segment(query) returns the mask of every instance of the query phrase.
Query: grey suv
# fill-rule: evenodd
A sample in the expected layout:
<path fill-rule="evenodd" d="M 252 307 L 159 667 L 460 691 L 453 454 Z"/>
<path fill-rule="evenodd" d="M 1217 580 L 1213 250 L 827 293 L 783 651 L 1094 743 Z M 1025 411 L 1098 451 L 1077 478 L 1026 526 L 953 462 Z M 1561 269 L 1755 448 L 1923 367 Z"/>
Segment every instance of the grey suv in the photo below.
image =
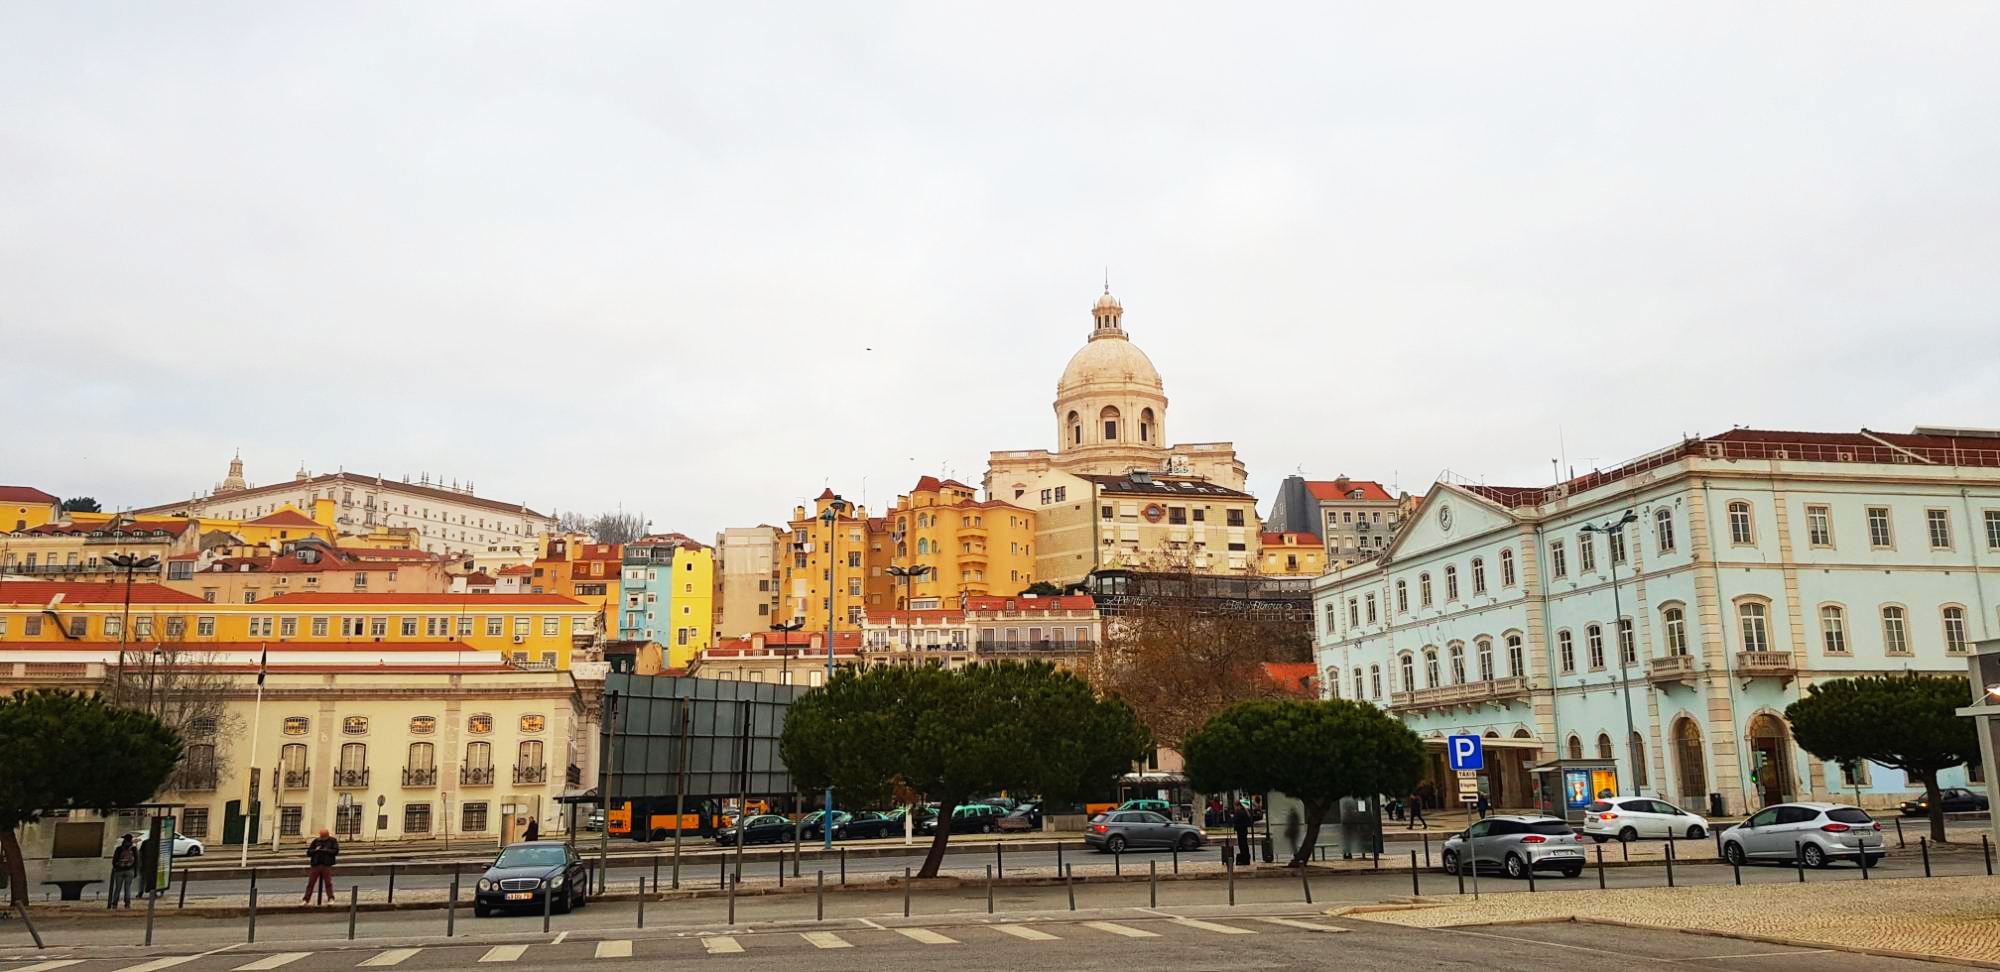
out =
<path fill-rule="evenodd" d="M 1850 805 L 1816 802 L 1803 802 L 1768 806 L 1721 834 L 1723 857 L 1735 865 L 1758 860 L 1784 862 L 1798 861 L 1818 869 L 1836 858 L 1860 861 L 1865 853 L 1867 866 L 1873 867 L 1886 853 L 1879 826 L 1863 809 Z"/>
<path fill-rule="evenodd" d="M 1565 820 L 1542 816 L 1495 816 L 1474 822 L 1466 831 L 1453 835 L 1446 841 L 1442 853 L 1442 867 L 1446 874 L 1457 874 L 1461 866 L 1468 864 L 1479 872 L 1498 871 L 1511 878 L 1527 878 L 1529 870 L 1556 871 L 1567 877 L 1580 876 L 1585 864 L 1584 851 L 1574 831 Z"/>

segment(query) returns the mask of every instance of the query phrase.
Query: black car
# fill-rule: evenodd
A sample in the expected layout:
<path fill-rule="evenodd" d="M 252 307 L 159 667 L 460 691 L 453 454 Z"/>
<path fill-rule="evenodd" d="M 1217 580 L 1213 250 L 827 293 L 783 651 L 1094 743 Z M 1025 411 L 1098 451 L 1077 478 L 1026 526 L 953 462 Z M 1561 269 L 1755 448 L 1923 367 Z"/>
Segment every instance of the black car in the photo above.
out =
<path fill-rule="evenodd" d="M 951 816 L 950 829 L 952 833 L 992 833 L 998 829 L 998 822 L 1006 814 L 1001 808 L 984 803 L 963 805 L 956 808 Z M 935 834 L 939 819 L 934 815 L 920 820 L 916 825 L 918 832 L 929 835 Z"/>
<path fill-rule="evenodd" d="M 1943 788 L 1940 792 L 1942 808 L 1945 812 L 1959 812 L 1982 811 L 1988 809 L 1988 799 L 1984 796 L 1962 787 Z M 1923 796 L 1913 800 L 1905 801 L 1899 805 L 1903 816 L 1922 816 L 1930 814 L 1930 805 L 1928 799 Z"/>
<path fill-rule="evenodd" d="M 781 815 L 760 815 L 751 817 L 739 824 L 723 828 L 716 833 L 714 841 L 717 845 L 730 846 L 736 844 L 739 830 L 743 833 L 744 844 L 789 842 L 793 840 L 793 824 Z"/>
<path fill-rule="evenodd" d="M 536 841 L 513 844 L 505 848 L 476 882 L 474 915 L 484 917 L 499 909 L 512 908 L 542 909 L 544 889 L 552 896 L 548 906 L 554 913 L 564 913 L 587 903 L 588 888 L 585 864 L 572 848 L 560 841 Z"/>
<path fill-rule="evenodd" d="M 900 836 L 903 828 L 902 816 L 890 816 L 879 812 L 865 811 L 851 815 L 848 819 L 836 822 L 835 835 L 837 839 L 867 839 Z"/>

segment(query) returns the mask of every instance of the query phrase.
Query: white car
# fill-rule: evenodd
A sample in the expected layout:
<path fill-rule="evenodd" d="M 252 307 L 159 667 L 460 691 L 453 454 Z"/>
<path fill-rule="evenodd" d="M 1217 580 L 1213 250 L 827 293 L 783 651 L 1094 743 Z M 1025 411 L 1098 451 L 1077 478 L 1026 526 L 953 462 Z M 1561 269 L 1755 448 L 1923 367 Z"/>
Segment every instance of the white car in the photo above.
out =
<path fill-rule="evenodd" d="M 172 853 L 173 857 L 193 857 L 202 855 L 204 848 L 200 841 L 177 833 L 173 837 Z M 146 832 L 132 832 L 130 835 L 136 844 L 142 845 L 148 840 L 150 835 Z"/>
<path fill-rule="evenodd" d="M 1605 797 L 1591 803 L 1585 809 L 1583 833 L 1600 844 L 1615 837 L 1622 842 L 1642 838 L 1703 839 L 1708 833 L 1709 824 L 1706 819 L 1658 799 L 1639 797 Z"/>

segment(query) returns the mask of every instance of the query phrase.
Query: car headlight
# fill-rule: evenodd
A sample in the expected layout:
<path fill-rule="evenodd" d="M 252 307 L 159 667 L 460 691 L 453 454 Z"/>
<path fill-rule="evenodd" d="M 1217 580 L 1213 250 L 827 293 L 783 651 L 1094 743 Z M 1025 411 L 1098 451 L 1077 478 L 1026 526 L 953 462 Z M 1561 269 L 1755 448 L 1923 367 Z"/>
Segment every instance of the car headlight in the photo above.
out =
<path fill-rule="evenodd" d="M 481 891 L 491 890 L 492 886 L 492 882 L 484 878 L 480 878 L 477 883 L 477 889 Z"/>
<path fill-rule="evenodd" d="M 553 889 L 561 888 L 564 883 L 564 876 L 558 875 L 549 882 L 549 886 Z"/>

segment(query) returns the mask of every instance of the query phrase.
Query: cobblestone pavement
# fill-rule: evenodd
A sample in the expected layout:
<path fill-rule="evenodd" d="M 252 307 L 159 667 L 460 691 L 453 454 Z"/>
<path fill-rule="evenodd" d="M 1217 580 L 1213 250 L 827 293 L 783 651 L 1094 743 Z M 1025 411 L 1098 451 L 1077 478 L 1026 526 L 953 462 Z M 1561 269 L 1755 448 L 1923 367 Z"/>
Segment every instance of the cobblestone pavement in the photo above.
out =
<path fill-rule="evenodd" d="M 1595 920 L 1637 926 L 1701 931 L 1790 943 L 1806 943 L 1873 953 L 1933 957 L 2000 966 L 2000 878 L 1972 877 L 1749 887 L 1720 886 L 1494 895 L 1475 901 L 1455 898 L 1434 907 L 1348 915 L 1352 918 L 1395 925 L 1436 928 L 1540 920 Z"/>

